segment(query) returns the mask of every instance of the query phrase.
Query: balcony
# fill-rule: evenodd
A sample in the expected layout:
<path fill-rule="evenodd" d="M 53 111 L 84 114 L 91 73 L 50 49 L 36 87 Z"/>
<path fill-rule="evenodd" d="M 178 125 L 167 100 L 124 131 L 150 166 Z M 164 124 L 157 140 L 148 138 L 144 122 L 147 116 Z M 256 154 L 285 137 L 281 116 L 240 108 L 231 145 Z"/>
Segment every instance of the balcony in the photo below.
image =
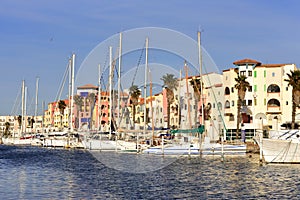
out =
<path fill-rule="evenodd" d="M 274 98 L 273 98 L 269 100 L 267 104 L 267 113 L 280 113 L 281 111 L 280 104 L 279 100 L 278 100 Z"/>
<path fill-rule="evenodd" d="M 267 95 L 268 98 L 280 98 L 280 92 L 268 92 Z"/>
<path fill-rule="evenodd" d="M 281 113 L 281 111 L 280 106 L 267 106 L 267 113 Z"/>

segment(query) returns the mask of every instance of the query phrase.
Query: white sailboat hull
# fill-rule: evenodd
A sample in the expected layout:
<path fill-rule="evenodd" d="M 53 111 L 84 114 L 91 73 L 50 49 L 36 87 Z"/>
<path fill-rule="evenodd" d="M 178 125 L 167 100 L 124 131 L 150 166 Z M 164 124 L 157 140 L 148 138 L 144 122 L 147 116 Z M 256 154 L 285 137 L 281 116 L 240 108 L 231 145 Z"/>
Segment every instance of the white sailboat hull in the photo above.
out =
<path fill-rule="evenodd" d="M 84 140 L 83 139 L 82 144 L 85 149 L 92 150 L 115 150 L 116 148 L 115 141 L 107 140 L 90 139 L 88 140 Z"/>
<path fill-rule="evenodd" d="M 205 156 L 214 155 L 223 155 L 227 156 L 242 155 L 246 155 L 246 145 L 222 145 L 217 143 L 215 143 L 210 144 L 206 144 L 202 145 L 199 149 L 199 145 L 191 145 L 187 144 L 183 145 L 167 145 L 163 147 L 162 146 L 152 147 L 143 151 L 146 154 L 156 154 L 161 155 L 159 154 L 172 155 L 201 155 Z"/>
<path fill-rule="evenodd" d="M 3 144 L 8 145 L 16 145 L 31 146 L 29 145 L 34 146 L 42 146 L 42 141 L 40 139 L 36 138 L 20 139 L 22 138 L 2 138 Z"/>
<path fill-rule="evenodd" d="M 262 139 L 262 151 L 265 162 L 270 163 L 300 163 L 300 143 L 299 141 L 291 140 L 271 139 Z"/>

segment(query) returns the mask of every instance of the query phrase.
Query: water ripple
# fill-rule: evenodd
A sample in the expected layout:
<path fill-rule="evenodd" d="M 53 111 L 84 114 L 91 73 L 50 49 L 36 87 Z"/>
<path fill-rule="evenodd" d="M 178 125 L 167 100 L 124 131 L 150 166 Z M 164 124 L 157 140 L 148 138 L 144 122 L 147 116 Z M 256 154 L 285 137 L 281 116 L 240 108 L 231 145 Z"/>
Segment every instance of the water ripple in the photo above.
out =
<path fill-rule="evenodd" d="M 240 158 L 226 158 L 223 163 L 219 157 L 206 158 L 192 157 L 191 159 L 181 158 L 168 163 L 165 167 L 150 171 L 148 169 L 155 167 L 152 158 L 134 154 L 135 164 L 123 163 L 122 167 L 128 167 L 127 171 L 118 170 L 106 166 L 108 162 L 115 163 L 109 160 L 121 157 L 126 160 L 133 158 L 133 155 L 109 153 L 105 155 L 105 163 L 99 161 L 87 151 L 78 150 L 51 149 L 32 147 L 22 147 L 0 146 L 0 170 L 1 180 L 0 185 L 1 199 L 300 199 L 300 182 L 299 178 L 300 167 L 296 165 L 268 165 L 260 166 L 256 154 L 251 158 L 246 157 Z M 141 168 L 140 162 L 148 162 L 150 166 L 146 169 Z M 132 173 L 139 169 L 144 170 L 144 173 Z"/>

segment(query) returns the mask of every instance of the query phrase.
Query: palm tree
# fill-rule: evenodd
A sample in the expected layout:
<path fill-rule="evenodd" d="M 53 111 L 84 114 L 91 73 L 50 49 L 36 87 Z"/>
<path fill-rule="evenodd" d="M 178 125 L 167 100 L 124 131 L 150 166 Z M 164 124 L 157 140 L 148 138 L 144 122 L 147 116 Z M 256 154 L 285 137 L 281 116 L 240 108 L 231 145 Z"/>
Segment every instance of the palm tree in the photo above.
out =
<path fill-rule="evenodd" d="M 7 137 L 11 134 L 9 133 L 10 123 L 9 122 L 5 122 L 4 126 L 5 124 L 5 127 L 4 136 Z"/>
<path fill-rule="evenodd" d="M 58 103 L 58 106 L 61 117 L 60 123 L 62 127 L 62 119 L 64 111 L 67 105 L 66 104 L 64 100 L 60 100 Z"/>
<path fill-rule="evenodd" d="M 133 122 L 134 124 L 135 122 L 136 106 L 138 105 L 138 101 L 141 94 L 141 90 L 139 89 L 137 85 L 133 85 L 129 88 L 130 98 L 130 103 L 132 106 Z"/>
<path fill-rule="evenodd" d="M 241 108 L 242 104 L 244 104 L 245 95 L 247 90 L 251 88 L 250 84 L 247 80 L 246 81 L 247 77 L 243 75 L 239 75 L 237 71 L 237 78 L 235 78 L 236 83 L 234 87 L 238 90 L 238 94 L 237 109 L 237 125 L 236 138 L 238 138 L 240 125 L 241 121 Z"/>
<path fill-rule="evenodd" d="M 291 71 L 290 70 L 291 74 L 287 74 L 288 78 L 283 80 L 288 82 L 288 86 L 292 86 L 292 100 L 293 98 L 292 107 L 292 121 L 291 128 L 294 129 L 295 127 L 295 123 L 296 107 L 300 107 L 300 70 L 294 70 L 296 71 Z"/>
<path fill-rule="evenodd" d="M 164 84 L 163 85 L 166 91 L 167 99 L 167 128 L 170 128 L 170 106 L 174 101 L 174 93 L 173 91 L 177 89 L 178 84 L 177 79 L 173 74 L 168 74 L 167 72 L 167 74 L 162 76 L 161 80 L 162 80 Z"/>
<path fill-rule="evenodd" d="M 194 92 L 194 95 L 197 102 L 200 101 L 201 91 L 201 86 L 200 79 L 192 78 L 192 80 L 190 80 L 190 83 L 193 88 Z"/>
<path fill-rule="evenodd" d="M 193 88 L 194 92 L 195 105 L 197 106 L 199 101 L 200 101 L 201 93 L 201 83 L 200 79 L 194 78 L 193 76 L 192 80 L 189 81 L 189 82 Z M 205 115 L 206 116 L 207 116 L 206 113 L 206 111 L 203 117 L 202 115 L 203 119 L 206 119 Z M 197 110 L 195 113 L 195 118 L 197 118 Z M 201 107 L 199 111 L 201 111 L 202 107 Z M 203 110 L 205 111 L 208 109 Z M 203 82 L 202 85 L 203 87 Z M 201 103 L 203 103 L 202 101 Z"/>
<path fill-rule="evenodd" d="M 89 128 L 91 128 L 92 123 L 93 124 L 94 124 L 93 117 L 93 111 L 95 104 L 95 94 L 93 93 L 89 93 L 87 98 L 88 98 L 89 105 L 90 109 L 90 122 L 89 126 L 90 126 Z"/>
<path fill-rule="evenodd" d="M 79 113 L 82 109 L 83 101 L 83 97 L 79 95 L 74 95 L 74 102 L 76 106 L 77 109 L 76 110 L 75 126 L 77 129 L 79 126 L 79 117 L 78 119 Z"/>

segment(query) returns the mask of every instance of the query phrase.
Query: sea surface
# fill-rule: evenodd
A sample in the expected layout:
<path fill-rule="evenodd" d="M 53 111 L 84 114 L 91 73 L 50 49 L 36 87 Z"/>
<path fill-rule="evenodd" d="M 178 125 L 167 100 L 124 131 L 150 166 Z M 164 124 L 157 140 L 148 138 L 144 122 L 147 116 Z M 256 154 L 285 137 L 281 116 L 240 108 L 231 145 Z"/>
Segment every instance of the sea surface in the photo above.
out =
<path fill-rule="evenodd" d="M 50 149 L 37 147 L 17 147 L 0 145 L 0 193 L 1 199 L 126 199 L 300 199 L 300 165 L 259 165 L 259 155 L 226 158 L 222 161 L 219 156 L 202 158 L 197 156 L 189 158 L 185 157 L 174 158 L 170 159 L 166 157 L 156 157 L 149 155 L 142 155 L 107 152 L 98 152 L 98 154 L 84 150 Z"/>

